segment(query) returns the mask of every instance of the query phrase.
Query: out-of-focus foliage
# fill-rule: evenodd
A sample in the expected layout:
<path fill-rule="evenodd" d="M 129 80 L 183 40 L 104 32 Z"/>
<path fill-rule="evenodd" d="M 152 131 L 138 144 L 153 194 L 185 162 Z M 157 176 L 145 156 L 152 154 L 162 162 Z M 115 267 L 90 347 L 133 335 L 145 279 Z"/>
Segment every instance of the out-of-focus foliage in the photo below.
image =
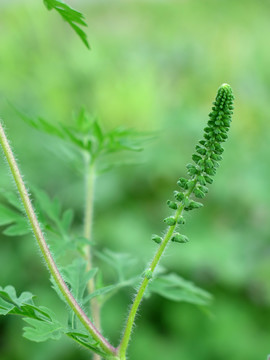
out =
<path fill-rule="evenodd" d="M 190 360 L 265 359 L 270 350 L 270 289 L 269 285 L 270 263 L 269 203 L 270 113 L 269 103 L 270 80 L 269 73 L 270 51 L 267 45 L 269 29 L 269 7 L 266 1 L 162 1 L 151 2 L 95 1 L 80 2 L 73 0 L 68 3 L 86 14 L 92 51 L 88 52 L 57 14 L 46 12 L 41 1 L 2 2 L 0 14 L 0 62 L 1 66 L 0 107 L 11 140 L 27 182 L 61 199 L 65 208 L 75 208 L 74 229 L 81 231 L 83 203 L 83 181 L 79 172 L 75 172 L 65 160 L 60 143 L 31 129 L 21 121 L 8 102 L 34 118 L 38 115 L 71 126 L 71 112 L 85 106 L 87 112 L 97 115 L 106 131 L 122 125 L 142 131 L 160 130 L 160 136 L 141 153 L 130 154 L 133 162 L 141 162 L 140 166 L 121 168 L 98 177 L 97 186 L 94 240 L 99 250 L 105 249 L 132 254 L 132 258 L 148 261 L 156 247 L 149 237 L 153 233 L 160 233 L 164 227 L 162 220 L 167 214 L 166 201 L 171 195 L 178 177 L 185 175 L 185 165 L 189 160 L 207 119 L 213 92 L 223 82 L 231 83 L 236 99 L 234 117 L 229 140 L 225 147 L 224 158 L 204 207 L 200 212 L 187 218 L 186 233 L 191 241 L 182 248 L 172 245 L 162 260 L 165 267 L 189 280 L 213 294 L 210 317 L 196 307 L 163 299 L 154 295 L 142 304 L 130 349 L 130 359 L 177 359 Z M 27 289 L 46 301 L 46 306 L 55 308 L 60 318 L 66 316 L 66 309 L 51 290 L 47 275 L 31 236 L 17 239 L 1 235 L 0 282 L 2 287 L 12 283 L 20 293 Z M 1 320 L 1 360 L 88 359 L 88 354 L 80 351 L 68 340 L 35 344 L 21 338 L 21 322 L 11 316 L 8 321 Z M 117 342 L 133 294 L 129 287 L 103 306 L 104 332 Z M 2 189 L 14 190 L 5 166 L 0 163 Z M 115 283 L 118 275 L 113 271 L 104 271 L 106 278 L 101 280 L 106 284 Z M 131 270 L 143 270 L 142 264 L 130 263 Z"/>
<path fill-rule="evenodd" d="M 24 210 L 21 204 L 17 198 L 15 193 L 10 191 L 4 191 L 3 194 L 8 203 L 8 207 L 3 204 L 0 205 L 0 226 L 6 226 L 5 231 L 4 229 L 3 234 L 10 236 L 18 236 L 28 234 L 30 230 L 27 220 L 24 215 Z"/>
<path fill-rule="evenodd" d="M 149 287 L 151 292 L 153 292 L 165 297 L 166 298 L 175 301 L 182 301 L 195 304 L 202 305 L 210 304 L 209 303 L 211 299 L 211 295 L 205 291 L 197 287 L 192 283 L 185 280 L 179 276 L 175 274 L 171 273 L 172 274 L 163 275 L 155 279 L 151 282 Z"/>
<path fill-rule="evenodd" d="M 71 26 L 81 39 L 86 46 L 88 48 L 89 48 L 89 44 L 87 38 L 87 36 L 80 26 L 87 26 L 87 24 L 85 23 L 83 14 L 71 8 L 66 4 L 61 1 L 51 0 L 44 0 L 44 3 L 48 10 L 50 10 L 54 9 L 60 14 L 64 21 L 68 22 L 70 26 Z"/>
<path fill-rule="evenodd" d="M 98 297 L 99 308 L 113 295 L 124 287 L 138 285 L 141 276 L 132 274 L 131 268 L 135 260 L 126 254 L 116 253 L 109 250 L 94 251 L 94 243 L 86 239 L 78 243 L 79 236 L 74 236 L 71 232 L 73 213 L 71 209 L 63 211 L 58 198 L 50 199 L 45 192 L 35 190 L 37 208 L 40 212 L 39 219 L 42 228 L 47 230 L 47 243 L 53 256 L 57 261 L 58 269 L 77 302 L 86 309 L 86 313 L 91 318 L 89 303 L 91 299 Z M 32 293 L 25 292 L 17 299 L 15 288 L 10 285 L 3 289 L 0 286 L 0 315 L 21 315 L 31 327 L 24 328 L 24 337 L 35 342 L 41 342 L 49 339 L 58 340 L 65 334 L 83 346 L 100 354 L 102 358 L 107 358 L 106 353 L 102 352 L 99 343 L 94 341 L 79 322 L 74 311 L 70 307 L 66 312 L 65 322 L 61 323 L 53 311 L 48 308 L 35 306 Z M 211 297 L 208 293 L 175 274 L 161 275 L 157 273 L 148 290 L 148 298 L 151 293 L 156 293 L 168 299 L 180 302 L 186 302 L 199 305 L 208 305 Z M 6 192 L 5 196 L 9 206 L 1 205 L 0 209 L 1 225 L 9 225 L 3 234 L 10 236 L 17 236 L 29 234 L 29 227 L 22 210 L 22 206 L 18 199 L 10 192 Z M 117 276 L 117 281 L 113 284 L 103 285 L 102 269 L 94 268 L 87 270 L 87 263 L 82 246 L 88 243 L 91 245 L 91 252 L 110 266 L 110 270 L 115 269 Z M 96 276 L 97 271 L 100 276 L 93 291 L 88 294 L 87 283 Z M 51 277 L 52 286 L 62 301 L 66 304 L 66 300 L 52 275 Z M 69 250 L 73 261 L 67 261 L 67 254 Z M 11 210 L 10 205 L 14 206 L 20 213 Z M 20 216 L 23 220 L 20 223 Z M 60 265 L 64 261 L 64 265 Z"/>
<path fill-rule="evenodd" d="M 23 121 L 32 127 L 42 132 L 53 136 L 64 141 L 62 148 L 64 159 L 67 161 L 73 160 L 72 165 L 76 168 L 81 168 L 83 174 L 85 170 L 84 164 L 86 155 L 90 159 L 90 163 L 95 163 L 98 173 L 102 173 L 112 169 L 117 166 L 125 165 L 129 164 L 129 160 L 124 160 L 123 155 L 118 153 L 130 151 L 142 151 L 142 144 L 154 135 L 149 133 L 136 131 L 128 129 L 123 126 L 104 132 L 97 118 L 93 117 L 86 113 L 84 109 L 81 109 L 72 124 L 68 126 L 58 122 L 53 123 L 41 117 L 34 119 L 30 118 L 24 114 L 18 112 Z"/>

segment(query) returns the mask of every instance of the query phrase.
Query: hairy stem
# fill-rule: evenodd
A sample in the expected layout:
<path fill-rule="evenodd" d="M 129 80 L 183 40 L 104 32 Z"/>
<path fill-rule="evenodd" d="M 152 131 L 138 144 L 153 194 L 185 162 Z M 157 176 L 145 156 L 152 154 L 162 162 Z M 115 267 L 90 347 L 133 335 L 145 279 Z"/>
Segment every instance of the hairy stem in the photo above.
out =
<path fill-rule="evenodd" d="M 150 280 L 146 275 L 143 280 L 137 293 L 131 308 L 127 321 L 122 340 L 118 348 L 118 353 L 121 360 L 126 360 L 126 353 L 130 338 L 133 326 L 138 309 L 148 284 Z M 175 225 L 169 227 L 155 255 L 148 270 L 149 270 L 153 273 L 170 240 L 171 240 L 172 236 L 177 225 L 177 221 L 180 217 L 184 209 L 184 200 L 176 211 L 174 217 L 175 221 Z M 197 182 L 197 176 L 194 179 L 194 185 L 185 193 L 185 198 L 188 199 L 195 187 Z"/>
<path fill-rule="evenodd" d="M 1 123 L 0 121 L 0 142 L 5 156 L 9 166 L 23 204 L 32 229 L 37 241 L 48 268 L 64 298 L 69 305 L 76 314 L 84 326 L 93 338 L 98 342 L 105 353 L 113 355 L 115 354 L 115 349 L 102 335 L 93 324 L 81 308 L 69 290 L 59 271 L 50 251 L 43 234 L 34 211 L 31 201 L 24 183 L 22 177 L 15 159 Z"/>
<path fill-rule="evenodd" d="M 85 195 L 86 193 L 85 202 L 84 229 L 84 237 L 90 241 L 92 237 L 93 210 L 94 198 L 95 176 L 95 167 L 94 163 L 90 163 L 90 158 L 87 153 L 85 156 L 85 164 L 86 168 L 85 170 L 86 174 L 85 185 Z M 90 300 L 90 308 L 95 326 L 99 329 L 101 329 L 100 316 L 100 311 L 99 304 L 96 297 Z M 91 248 L 90 244 L 85 246 L 84 251 L 87 262 L 87 271 L 91 270 L 92 266 L 92 259 Z M 93 293 L 95 289 L 95 283 L 93 278 L 91 278 L 88 283 L 88 290 L 89 294 Z M 101 360 L 100 356 L 94 353 L 93 360 Z"/>

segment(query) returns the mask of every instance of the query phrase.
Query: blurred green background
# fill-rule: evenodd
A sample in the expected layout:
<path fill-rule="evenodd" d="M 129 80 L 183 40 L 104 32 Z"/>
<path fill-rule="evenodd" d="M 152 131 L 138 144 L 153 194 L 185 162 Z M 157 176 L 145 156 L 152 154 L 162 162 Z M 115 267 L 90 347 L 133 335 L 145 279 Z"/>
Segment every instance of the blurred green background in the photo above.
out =
<path fill-rule="evenodd" d="M 139 268 L 152 257 L 155 246 L 149 239 L 152 233 L 163 232 L 162 218 L 168 214 L 166 201 L 171 195 L 178 177 L 185 175 L 185 164 L 189 162 L 196 143 L 200 138 L 218 86 L 225 82 L 232 85 L 236 99 L 233 122 L 222 163 L 203 209 L 190 215 L 185 230 L 192 242 L 184 246 L 171 246 L 162 260 L 162 264 L 212 293 L 215 299 L 210 309 L 210 317 L 197 307 L 188 304 L 171 302 L 156 295 L 143 302 L 129 351 L 129 359 L 242 360 L 265 359 L 270 350 L 270 231 L 269 227 L 270 177 L 270 95 L 269 1 L 236 0 L 122 1 L 69 1 L 70 5 L 83 12 L 89 25 L 87 31 L 92 50 L 88 51 L 69 27 L 56 13 L 47 11 L 41 1 L 8 1 L 0 3 L 0 111 L 27 183 L 44 189 L 51 195 L 60 197 L 65 206 L 75 208 L 78 228 L 83 214 L 83 180 L 59 151 L 57 140 L 30 129 L 17 115 L 13 106 L 34 117 L 39 115 L 54 121 L 70 123 L 73 115 L 83 105 L 91 114 L 97 114 L 106 130 L 122 124 L 141 131 L 158 131 L 158 137 L 145 145 L 145 150 L 135 156 L 136 166 L 119 168 L 98 178 L 97 186 L 94 236 L 100 247 L 129 253 L 139 260 Z M 11 238 L 0 235 L 0 286 L 14 285 L 18 291 L 28 290 L 36 294 L 39 305 L 51 305 L 61 314 L 66 310 L 50 287 L 47 273 L 32 237 Z M 0 318 L 0 360 L 56 360 L 89 359 L 90 355 L 67 339 L 36 344 L 21 337 L 23 323 L 19 318 Z M 103 310 L 103 325 L 106 335 L 117 344 L 133 293 L 133 289 L 127 289 L 112 298 Z M 0 185 L 2 190 L 14 188 L 2 156 Z"/>

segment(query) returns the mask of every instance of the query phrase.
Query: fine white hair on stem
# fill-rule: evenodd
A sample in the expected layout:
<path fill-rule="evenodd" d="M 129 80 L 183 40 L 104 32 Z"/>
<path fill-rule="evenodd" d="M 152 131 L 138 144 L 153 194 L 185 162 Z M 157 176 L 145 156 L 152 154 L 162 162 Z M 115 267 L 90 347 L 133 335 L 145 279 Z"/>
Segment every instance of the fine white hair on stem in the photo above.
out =
<path fill-rule="evenodd" d="M 99 344 L 103 351 L 108 354 L 112 355 L 116 355 L 116 350 L 103 336 L 97 329 L 82 309 L 70 291 L 59 270 L 50 251 L 47 243 L 40 226 L 28 193 L 16 161 L 7 138 L 1 120 L 0 122 L 0 143 L 7 161 L 23 204 L 25 209 L 26 214 L 29 220 L 35 236 L 44 258 L 48 269 L 55 281 L 59 289 L 66 301 L 78 317 L 84 326 L 91 335 Z"/>

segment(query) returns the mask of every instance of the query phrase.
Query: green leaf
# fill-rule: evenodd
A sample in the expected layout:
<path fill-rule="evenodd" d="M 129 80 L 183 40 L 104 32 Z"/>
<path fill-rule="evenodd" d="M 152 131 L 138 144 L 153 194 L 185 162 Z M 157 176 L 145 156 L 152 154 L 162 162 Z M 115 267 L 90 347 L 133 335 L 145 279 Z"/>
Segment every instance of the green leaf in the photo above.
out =
<path fill-rule="evenodd" d="M 1 195 L 6 199 L 9 204 L 18 210 L 22 212 L 25 212 L 24 207 L 18 195 L 13 191 L 9 191 L 3 190 L 5 191 L 1 191 Z"/>
<path fill-rule="evenodd" d="M 124 281 L 129 278 L 130 278 L 130 270 L 135 267 L 133 266 L 137 263 L 137 259 L 128 254 L 118 253 L 112 251 L 107 249 L 106 249 L 101 252 L 102 251 L 97 251 L 96 250 L 95 255 L 108 264 L 116 271 L 118 278 L 118 282 L 120 282 Z"/>
<path fill-rule="evenodd" d="M 168 299 L 175 301 L 181 301 L 199 305 L 209 305 L 213 297 L 206 291 L 198 287 L 191 282 L 184 279 L 176 274 L 172 273 L 167 275 L 161 275 L 158 277 L 153 279 L 149 286 L 149 290 L 153 293 L 156 293 Z"/>
<path fill-rule="evenodd" d="M 51 318 L 47 311 L 42 308 L 35 305 L 33 299 L 34 295 L 29 292 L 24 292 L 18 297 L 17 297 L 15 288 L 12 286 L 8 286 L 4 288 L 0 287 L 0 314 L 3 315 L 11 314 L 20 315 L 33 318 L 40 320 L 51 320 Z"/>
<path fill-rule="evenodd" d="M 93 340 L 90 336 L 80 331 L 67 331 L 66 334 L 68 336 L 74 340 L 81 345 L 84 346 L 89 349 L 100 355 L 102 357 L 107 359 L 108 358 L 107 354 L 103 352 L 99 346 L 99 344 Z"/>
<path fill-rule="evenodd" d="M 28 221 L 25 216 L 25 215 L 22 208 L 21 211 L 23 212 L 18 212 L 18 211 L 2 204 L 1 206 L 0 204 L 0 226 L 7 225 L 9 226 L 2 232 L 6 235 L 9 236 L 18 236 L 27 234 L 32 231 L 31 230 Z"/>
<path fill-rule="evenodd" d="M 63 139 L 66 137 L 64 132 L 59 123 L 58 123 L 53 124 L 48 121 L 40 117 L 33 119 L 23 113 L 22 112 L 15 108 L 15 110 L 22 120 L 29 125 L 37 130 L 57 137 Z"/>
<path fill-rule="evenodd" d="M 39 189 L 35 188 L 34 187 L 33 191 L 37 205 L 38 210 L 42 211 L 43 215 L 46 215 L 53 223 L 57 223 L 57 225 L 59 220 L 61 209 L 61 207 L 60 202 L 58 198 L 51 199 L 45 192 Z"/>
<path fill-rule="evenodd" d="M 54 313 L 50 310 L 44 307 L 40 307 L 40 309 L 47 312 L 50 317 L 50 321 L 46 321 L 38 319 L 29 318 L 25 318 L 24 320 L 29 326 L 23 328 L 24 331 L 23 336 L 28 339 L 32 341 L 38 342 L 42 342 L 50 339 L 57 340 L 61 337 L 65 330 L 63 326 L 56 318 Z"/>
<path fill-rule="evenodd" d="M 39 219 L 43 226 L 46 230 L 49 244 L 51 246 L 54 256 L 57 260 L 65 255 L 68 251 L 72 251 L 82 255 L 82 250 L 85 245 L 90 243 L 87 239 L 71 234 L 70 231 L 72 225 L 74 214 L 74 210 L 70 209 L 62 211 L 62 206 L 58 198 L 51 199 L 45 192 L 36 188 L 34 190 L 36 208 L 39 215 Z"/>
<path fill-rule="evenodd" d="M 68 233 L 70 229 L 71 223 L 72 225 L 74 215 L 74 211 L 72 209 L 68 209 L 63 213 L 62 217 L 61 224 L 66 233 Z"/>
<path fill-rule="evenodd" d="M 23 217 L 19 219 L 18 219 L 15 224 L 13 224 L 3 231 L 3 235 L 4 234 L 8 236 L 20 236 L 28 234 L 31 230 L 27 220 L 27 219 Z"/>
<path fill-rule="evenodd" d="M 34 296 L 29 292 L 24 292 L 19 296 L 16 295 L 16 291 L 13 286 L 8 286 L 4 288 L 0 287 L 0 315 L 19 315 L 23 317 L 23 319 L 28 325 L 23 328 L 23 336 L 31 341 L 40 342 L 50 339 L 57 340 L 64 334 L 70 337 L 77 342 L 91 350 L 94 351 L 104 357 L 106 357 L 99 345 L 84 329 L 80 330 L 64 326 L 57 318 L 53 311 L 45 307 L 36 305 L 33 300 Z M 73 278 L 71 282 L 77 286 L 81 282 Z M 74 317 L 76 315 L 72 313 Z"/>
<path fill-rule="evenodd" d="M 15 212 L 9 208 L 5 207 L 4 205 L 0 205 L 0 225 L 7 225 L 11 223 L 16 222 L 19 218 L 19 214 Z"/>
<path fill-rule="evenodd" d="M 141 278 L 141 274 L 134 274 L 134 266 L 138 261 L 128 254 L 116 253 L 110 250 L 106 249 L 102 251 L 95 251 L 95 255 L 101 260 L 105 262 L 109 267 L 109 269 L 114 269 L 117 276 L 115 283 L 110 285 L 104 286 L 101 278 L 100 278 L 102 274 L 99 271 L 96 281 L 96 290 L 92 293 L 85 297 L 84 301 L 85 303 L 91 299 L 97 297 L 100 304 L 104 304 L 109 298 L 122 288 L 130 286 L 132 287 L 137 286 Z"/>
<path fill-rule="evenodd" d="M 129 158 L 115 158 L 115 153 L 130 151 L 137 152 L 142 150 L 142 144 L 146 141 L 153 138 L 154 133 L 144 132 L 139 132 L 121 127 L 105 132 L 102 129 L 97 118 L 88 114 L 83 108 L 75 118 L 72 126 L 59 123 L 53 123 L 40 117 L 34 119 L 24 114 L 15 108 L 15 110 L 22 119 L 29 125 L 40 131 L 57 137 L 72 147 L 72 152 L 67 150 L 67 147 L 63 144 L 62 148 L 58 148 L 61 152 L 63 158 L 72 163 L 73 166 L 80 171 L 83 167 L 84 152 L 88 152 L 92 160 L 98 160 L 97 172 L 100 173 L 107 171 L 113 168 L 125 165 L 137 165 L 139 162 Z M 75 146 L 76 151 L 73 150 Z"/>
<path fill-rule="evenodd" d="M 86 262 L 85 260 L 81 258 L 77 258 L 70 264 L 62 269 L 62 272 L 65 280 L 69 285 L 71 289 L 74 296 L 78 302 L 82 302 L 87 285 L 89 280 L 95 276 L 97 272 L 97 268 L 94 268 L 87 272 L 86 269 Z"/>
<path fill-rule="evenodd" d="M 109 285 L 98 289 L 91 293 L 87 296 L 84 299 L 84 304 L 85 304 L 90 300 L 95 297 L 108 294 L 109 293 L 119 288 L 119 285 L 117 284 L 113 284 L 115 285 Z"/>
<path fill-rule="evenodd" d="M 56 340 L 60 338 L 62 334 L 67 334 L 72 333 L 72 330 L 65 327 L 58 321 L 54 312 L 46 307 L 40 306 L 36 306 L 33 300 L 34 296 L 29 292 L 23 292 L 19 297 L 16 295 L 16 291 L 13 286 L 8 286 L 4 288 L 0 287 L 0 315 L 18 315 L 22 316 L 24 321 L 29 325 L 23 328 L 23 336 L 29 340 L 38 342 L 45 341 L 49 339 L 53 339 Z M 84 338 L 83 342 L 88 343 L 94 347 L 94 340 L 88 335 L 80 333 L 76 335 Z M 81 344 L 85 346 L 87 344 Z"/>
<path fill-rule="evenodd" d="M 93 123 L 93 132 L 95 136 L 98 140 L 101 143 L 103 140 L 103 134 L 100 126 L 97 120 L 96 119 Z"/>
<path fill-rule="evenodd" d="M 48 10 L 52 10 L 53 9 L 57 11 L 63 19 L 65 21 L 69 23 L 69 24 L 81 39 L 87 48 L 89 49 L 90 47 L 88 42 L 86 33 L 82 30 L 80 26 L 87 26 L 87 24 L 85 23 L 83 14 L 73 9 L 66 4 L 62 2 L 55 0 L 44 0 L 44 3 Z"/>
<path fill-rule="evenodd" d="M 120 127 L 113 130 L 106 134 L 106 146 L 104 150 L 107 152 L 115 152 L 121 150 L 137 151 L 141 151 L 142 149 L 141 145 L 142 141 L 145 137 L 149 137 L 148 133 L 137 132 L 133 130 L 124 128 L 125 127 Z"/>
<path fill-rule="evenodd" d="M 60 270 L 66 283 L 67 283 L 72 293 L 76 300 L 80 303 L 85 303 L 85 297 L 87 294 L 86 290 L 89 280 L 93 278 L 96 274 L 98 269 L 94 268 L 89 271 L 86 271 L 86 261 L 81 257 L 73 260 L 73 262 L 64 267 L 61 267 Z M 65 302 L 65 300 L 62 294 L 59 290 L 55 282 L 55 280 L 51 277 L 52 286 L 57 293 L 60 298 Z"/>
<path fill-rule="evenodd" d="M 76 249 L 76 245 L 71 243 L 70 229 L 73 221 L 74 213 L 72 209 L 68 209 L 62 212 L 62 207 L 59 199 L 55 197 L 56 198 L 51 199 L 45 192 L 39 189 L 35 188 L 34 191 L 36 207 L 38 211 L 42 224 L 44 225 L 46 229 L 53 233 L 54 237 L 50 238 L 55 245 L 55 249 L 54 249 L 57 253 L 57 257 L 61 252 L 62 247 L 63 251 L 69 249 Z"/>

